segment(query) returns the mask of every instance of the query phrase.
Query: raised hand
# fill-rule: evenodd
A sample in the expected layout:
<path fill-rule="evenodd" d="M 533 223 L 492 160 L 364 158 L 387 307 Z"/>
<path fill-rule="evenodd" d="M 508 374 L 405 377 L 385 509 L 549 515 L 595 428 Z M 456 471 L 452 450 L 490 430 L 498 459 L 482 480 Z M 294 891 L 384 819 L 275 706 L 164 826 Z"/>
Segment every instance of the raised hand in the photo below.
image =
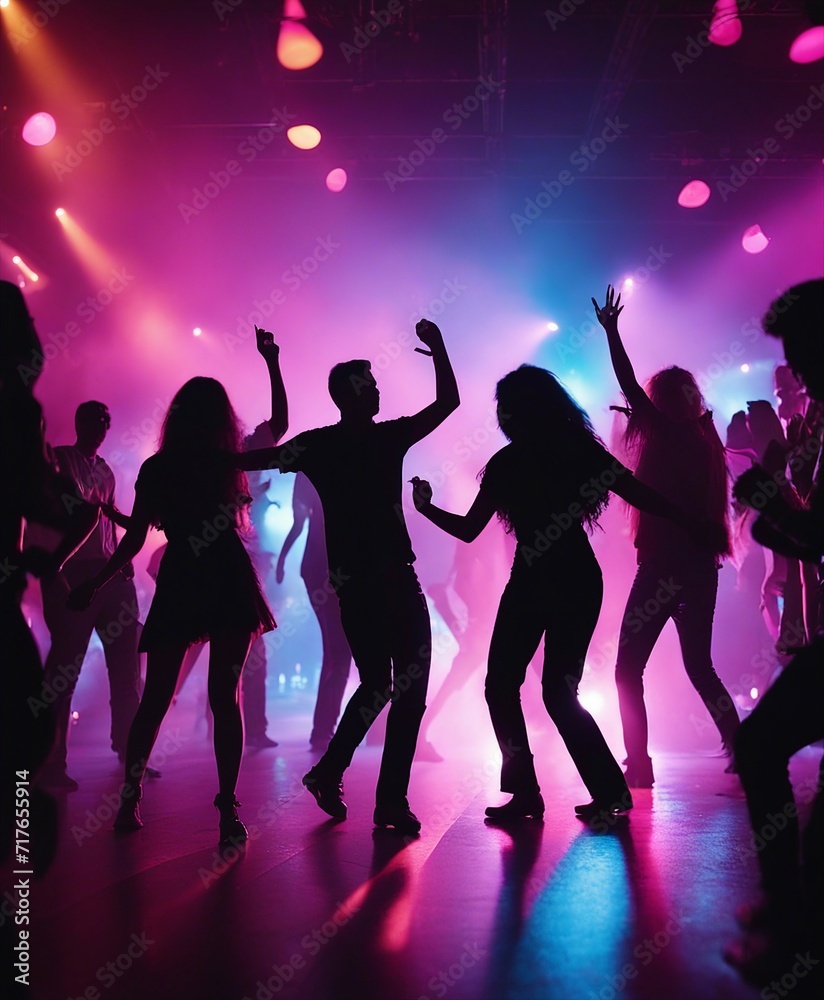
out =
<path fill-rule="evenodd" d="M 753 509 L 762 511 L 768 506 L 769 502 L 778 492 L 774 479 L 764 467 L 756 464 L 742 474 L 736 481 L 733 487 L 733 497 L 744 505 Z"/>
<path fill-rule="evenodd" d="M 413 486 L 413 500 L 416 510 L 423 511 L 431 502 L 433 492 L 429 482 L 418 477 L 413 477 L 410 481 Z"/>
<path fill-rule="evenodd" d="M 416 325 L 416 334 L 429 351 L 422 350 L 421 348 L 415 348 L 417 352 L 431 355 L 433 347 L 443 340 L 441 332 L 437 325 L 426 319 L 421 319 Z"/>
<path fill-rule="evenodd" d="M 617 320 L 624 307 L 620 304 L 621 300 L 620 292 L 616 299 L 614 286 L 608 285 L 604 306 L 600 307 L 595 299 L 591 298 L 595 311 L 597 319 L 604 329 L 608 331 L 613 330 L 617 330 Z"/>
<path fill-rule="evenodd" d="M 69 610 L 79 612 L 87 609 L 90 605 L 95 595 L 97 588 L 91 580 L 79 585 L 72 590 L 68 598 L 66 606 Z"/>
<path fill-rule="evenodd" d="M 266 331 L 255 326 L 256 344 L 258 352 L 262 355 L 267 362 L 272 361 L 277 361 L 279 357 L 279 347 L 275 342 L 274 335 L 270 332 Z"/>

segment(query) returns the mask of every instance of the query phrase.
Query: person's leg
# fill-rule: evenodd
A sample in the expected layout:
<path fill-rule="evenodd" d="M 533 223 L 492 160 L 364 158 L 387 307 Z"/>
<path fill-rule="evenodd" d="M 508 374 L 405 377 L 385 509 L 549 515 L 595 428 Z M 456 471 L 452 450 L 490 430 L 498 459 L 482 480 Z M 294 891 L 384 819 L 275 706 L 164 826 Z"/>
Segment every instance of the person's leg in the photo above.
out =
<path fill-rule="evenodd" d="M 502 756 L 501 791 L 516 794 L 537 794 L 540 790 L 536 776 L 521 703 L 520 691 L 525 679 L 527 668 L 540 642 L 544 629 L 544 622 L 536 596 L 522 579 L 513 575 L 503 591 L 490 644 L 485 694 L 491 720 Z"/>
<path fill-rule="evenodd" d="M 345 708 L 335 733 L 326 751 L 310 773 L 326 782 L 338 782 L 368 730 L 389 700 L 392 679 L 385 592 L 378 586 L 356 580 L 348 580 L 341 591 L 340 602 L 343 627 L 358 671 L 360 682 Z"/>
<path fill-rule="evenodd" d="M 243 726 L 238 694 L 239 682 L 251 644 L 252 638 L 248 633 L 230 633 L 211 636 L 208 683 L 209 701 L 214 721 L 214 731 L 213 736 L 220 795 L 233 800 L 241 761 L 243 745 Z"/>
<path fill-rule="evenodd" d="M 387 720 L 386 737 L 376 792 L 376 805 L 393 807 L 406 804 L 406 797 L 420 725 L 425 709 L 431 659 L 431 631 L 427 604 L 412 566 L 403 568 L 390 582 L 390 651 L 393 664 L 391 701 Z"/>
<path fill-rule="evenodd" d="M 51 636 L 51 645 L 45 660 L 42 701 L 53 706 L 55 729 L 55 739 L 50 756 L 42 771 L 43 784 L 64 784 L 68 787 L 76 787 L 76 783 L 66 776 L 67 747 L 71 702 L 92 632 L 97 611 L 97 596 L 89 608 L 81 612 L 70 612 L 65 606 L 72 580 L 68 579 L 68 585 L 58 577 L 52 580 L 43 580 L 42 587 L 44 618 Z"/>
<path fill-rule="evenodd" d="M 630 785 L 649 787 L 653 784 L 652 767 L 648 752 L 648 724 L 644 698 L 643 675 L 650 655 L 674 607 L 673 601 L 662 601 L 655 598 L 667 581 L 663 579 L 660 568 L 643 562 L 638 568 L 628 599 L 621 625 L 616 666 L 616 681 L 628 766 L 627 773 Z"/>
<path fill-rule="evenodd" d="M 243 719 L 247 745 L 258 746 L 277 745 L 267 737 L 266 700 L 267 657 L 264 636 L 259 636 L 253 642 L 242 673 L 242 693 Z"/>
<path fill-rule="evenodd" d="M 711 653 L 712 630 L 718 583 L 718 571 L 712 567 L 705 571 L 684 576 L 681 581 L 682 588 L 678 594 L 678 605 L 673 615 L 678 634 L 687 675 L 707 708 L 720 733 L 723 744 L 731 752 L 739 721 L 734 703 L 713 667 Z"/>
<path fill-rule="evenodd" d="M 760 608 L 765 625 L 771 638 L 774 643 L 778 641 L 780 633 L 780 617 L 779 598 L 783 593 L 785 566 L 785 558 L 763 547 L 762 551 L 765 564 L 765 573 L 761 587 L 761 601 Z"/>
<path fill-rule="evenodd" d="M 319 624 L 322 642 L 322 662 L 310 741 L 313 747 L 325 749 L 333 736 L 338 719 L 349 674 L 352 656 L 342 623 L 338 597 L 327 582 L 324 586 L 310 589 L 307 581 L 307 588 L 312 606 Z"/>
<path fill-rule="evenodd" d="M 809 647 L 799 652 L 762 698 L 752 713 L 741 725 L 735 738 L 735 757 L 738 773 L 745 791 L 753 836 L 748 850 L 757 858 L 764 890 L 777 922 L 792 916 L 797 907 L 800 892 L 799 841 L 797 811 L 788 769 L 789 759 L 800 749 L 824 737 L 824 672 L 821 667 L 824 650 L 824 640 L 819 638 Z M 815 847 L 816 852 L 821 850 L 820 841 Z"/>
<path fill-rule="evenodd" d="M 111 748 L 121 756 L 125 754 L 129 731 L 139 703 L 140 674 L 138 652 L 138 632 L 139 610 L 136 592 L 133 582 L 118 575 L 99 591 L 101 600 L 96 606 L 95 628 L 103 646 L 110 687 L 111 727 Z"/>
<path fill-rule="evenodd" d="M 599 617 L 603 593 L 602 573 L 593 559 L 593 566 L 571 567 L 576 577 L 567 577 L 546 589 L 546 632 L 542 686 L 544 702 L 594 803 L 600 807 L 627 809 L 631 803 L 625 779 L 596 722 L 578 699 L 578 688 L 583 672 L 586 654 Z"/>

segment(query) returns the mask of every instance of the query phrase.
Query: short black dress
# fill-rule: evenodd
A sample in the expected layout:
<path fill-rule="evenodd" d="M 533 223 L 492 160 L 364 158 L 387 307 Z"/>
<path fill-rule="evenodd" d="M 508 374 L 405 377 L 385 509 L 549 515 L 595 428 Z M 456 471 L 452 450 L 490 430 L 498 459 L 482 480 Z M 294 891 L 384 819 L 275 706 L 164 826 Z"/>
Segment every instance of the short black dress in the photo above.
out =
<path fill-rule="evenodd" d="M 218 501 L 231 455 L 206 453 L 197 462 L 189 455 L 184 463 L 162 451 L 143 462 L 135 487 L 136 496 L 144 503 L 152 521 L 164 530 L 168 543 L 157 574 L 156 590 L 142 633 L 139 648 L 142 653 L 180 643 L 192 644 L 209 641 L 212 636 L 234 632 L 247 632 L 256 637 L 277 627 L 262 590 L 260 581 L 236 527 L 236 506 L 230 503 Z"/>

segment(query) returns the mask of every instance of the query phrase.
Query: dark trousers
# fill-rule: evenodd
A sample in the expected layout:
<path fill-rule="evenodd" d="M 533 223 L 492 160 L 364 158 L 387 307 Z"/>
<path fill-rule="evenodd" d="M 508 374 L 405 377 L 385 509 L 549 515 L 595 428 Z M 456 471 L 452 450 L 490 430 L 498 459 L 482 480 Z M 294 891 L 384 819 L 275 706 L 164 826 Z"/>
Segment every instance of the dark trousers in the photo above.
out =
<path fill-rule="evenodd" d="M 502 596 L 491 640 L 485 690 L 486 699 L 502 757 L 501 791 L 513 793 L 539 790 L 519 694 L 529 665 L 543 636 L 545 641 L 542 686 L 544 702 L 592 798 L 601 802 L 617 802 L 628 792 L 624 777 L 594 719 L 578 701 L 578 686 L 582 675 L 586 653 L 600 613 L 603 590 L 601 571 L 592 553 L 571 564 L 548 569 L 538 566 L 531 570 L 516 566 Z"/>
<path fill-rule="evenodd" d="M 824 788 L 820 774 L 816 788 L 808 789 L 802 798 L 815 803 L 804 835 L 803 854 L 803 873 L 799 860 L 799 828 L 796 805 L 788 771 L 789 760 L 801 748 L 824 738 L 824 638 L 818 637 L 811 645 L 798 653 L 741 726 L 735 741 L 735 757 L 739 775 L 745 791 L 753 835 L 750 848 L 757 857 L 764 889 L 772 904 L 777 906 L 780 914 L 791 916 L 802 888 L 809 903 L 820 909 L 824 883 Z"/>
<path fill-rule="evenodd" d="M 672 618 L 677 630 L 684 664 L 688 677 L 704 703 L 718 729 L 725 746 L 731 748 L 739 723 L 734 703 L 714 669 L 711 656 L 712 627 L 718 586 L 718 570 L 711 564 L 699 568 L 679 569 L 669 564 L 649 561 L 640 563 L 630 593 L 621 627 L 616 669 L 616 678 L 626 751 L 630 764 L 644 762 L 648 757 L 648 724 L 644 698 L 643 675 L 651 652 L 667 621 Z"/>
<path fill-rule="evenodd" d="M 349 675 L 352 655 L 342 623 L 339 598 L 327 580 L 317 580 L 305 579 L 308 595 L 320 627 L 322 643 L 322 662 L 310 741 L 314 744 L 327 744 L 333 735 L 340 714 L 343 697 Z"/>
<path fill-rule="evenodd" d="M 139 703 L 138 619 L 139 609 L 134 584 L 119 573 L 96 594 L 89 608 L 81 612 L 66 610 L 67 591 L 60 580 L 44 581 L 42 586 L 44 617 L 51 635 L 51 646 L 45 662 L 44 698 L 53 699 L 57 735 L 50 764 L 65 767 L 71 702 L 92 632 L 96 631 L 102 642 L 110 686 L 111 726 L 111 746 L 119 754 L 124 754 L 131 725 Z M 101 568 L 102 563 L 69 561 L 61 574 L 70 588 L 88 580 Z"/>
<path fill-rule="evenodd" d="M 360 684 L 349 701 L 327 751 L 315 767 L 319 773 L 338 779 L 350 764 L 355 750 L 384 706 L 389 703 L 386 738 L 375 799 L 379 805 L 395 805 L 405 801 L 420 724 L 425 708 L 431 656 L 431 633 L 427 606 L 413 567 L 405 565 L 369 575 L 365 578 L 350 577 L 339 591 L 342 622 L 360 679 Z"/>

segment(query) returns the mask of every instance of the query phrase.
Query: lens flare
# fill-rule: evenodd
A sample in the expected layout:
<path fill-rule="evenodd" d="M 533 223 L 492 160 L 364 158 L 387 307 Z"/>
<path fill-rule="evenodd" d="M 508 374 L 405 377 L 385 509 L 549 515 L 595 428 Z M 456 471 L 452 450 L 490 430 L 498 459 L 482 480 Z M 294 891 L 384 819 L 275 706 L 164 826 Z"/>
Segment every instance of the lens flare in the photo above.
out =
<path fill-rule="evenodd" d="M 300 70 L 309 68 L 318 62 L 323 54 L 323 47 L 317 38 L 304 25 L 286 20 L 281 24 L 276 49 L 277 60 L 286 68 L 292 70 Z"/>
<path fill-rule="evenodd" d="M 824 25 L 818 25 L 804 31 L 795 38 L 791 45 L 789 54 L 791 61 L 800 64 L 807 64 L 824 58 Z"/>
<path fill-rule="evenodd" d="M 325 182 L 328 189 L 333 192 L 337 193 L 342 191 L 346 186 L 348 179 L 346 171 L 342 168 L 334 168 L 327 174 Z"/>
<path fill-rule="evenodd" d="M 38 112 L 27 119 L 22 128 L 22 138 L 29 144 L 35 146 L 44 146 L 53 139 L 56 133 L 56 122 L 52 115 L 45 112 Z"/>
<path fill-rule="evenodd" d="M 304 124 L 290 127 L 287 131 L 287 138 L 297 148 L 306 150 L 315 148 L 321 142 L 321 134 L 319 130 L 313 126 Z"/>
<path fill-rule="evenodd" d="M 693 209 L 701 207 L 709 200 L 711 193 L 709 186 L 703 180 L 690 180 L 681 190 L 677 199 L 678 204 L 682 207 Z"/>

